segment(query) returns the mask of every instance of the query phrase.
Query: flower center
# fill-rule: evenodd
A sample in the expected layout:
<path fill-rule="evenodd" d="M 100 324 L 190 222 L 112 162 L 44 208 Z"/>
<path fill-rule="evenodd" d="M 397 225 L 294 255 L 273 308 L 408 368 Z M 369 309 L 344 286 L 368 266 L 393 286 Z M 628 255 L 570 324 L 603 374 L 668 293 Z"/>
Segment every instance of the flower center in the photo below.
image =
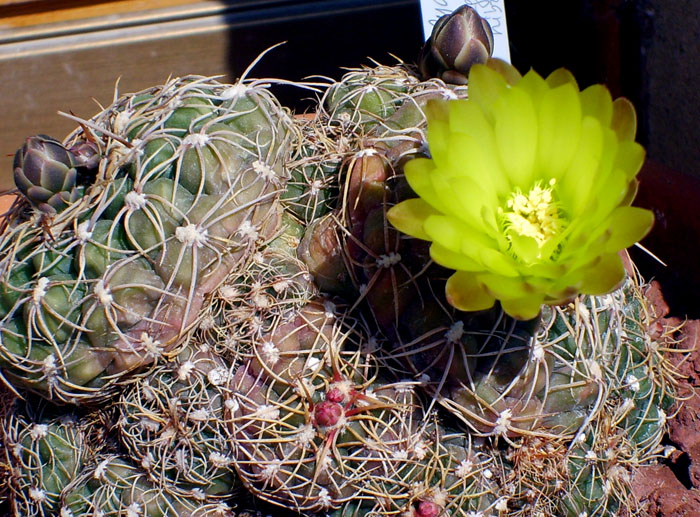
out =
<path fill-rule="evenodd" d="M 526 195 L 519 188 L 514 191 L 506 202 L 506 210 L 500 209 L 508 239 L 512 239 L 512 234 L 529 237 L 535 240 L 540 249 L 548 240 L 559 233 L 563 228 L 564 223 L 553 195 L 553 190 L 556 180 L 552 178 L 544 189 L 540 182 L 536 183 Z"/>

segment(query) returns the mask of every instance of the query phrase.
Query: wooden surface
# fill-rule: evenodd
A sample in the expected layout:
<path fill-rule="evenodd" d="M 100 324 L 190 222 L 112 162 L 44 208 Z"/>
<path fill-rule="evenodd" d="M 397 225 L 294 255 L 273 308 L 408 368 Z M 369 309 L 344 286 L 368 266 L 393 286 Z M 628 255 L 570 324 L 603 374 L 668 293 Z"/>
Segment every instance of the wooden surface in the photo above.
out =
<path fill-rule="evenodd" d="M 88 0 L 60 1 L 54 0 L 50 1 L 40 0 L 28 1 L 5 0 L 0 2 L 0 30 L 79 20 L 104 16 L 111 16 L 128 13 L 196 3 L 196 0 L 122 0 L 102 1 Z"/>
<path fill-rule="evenodd" d="M 14 201 L 14 196 L 7 195 L 5 196 L 0 196 L 0 215 L 4 214 L 7 212 Z"/>

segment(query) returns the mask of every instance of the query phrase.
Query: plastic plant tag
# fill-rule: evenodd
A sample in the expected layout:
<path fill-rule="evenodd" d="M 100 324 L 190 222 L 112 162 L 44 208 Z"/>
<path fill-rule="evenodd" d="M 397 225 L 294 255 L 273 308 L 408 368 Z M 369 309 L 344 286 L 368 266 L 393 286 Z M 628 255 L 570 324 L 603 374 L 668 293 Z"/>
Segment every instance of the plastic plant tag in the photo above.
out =
<path fill-rule="evenodd" d="M 420 0 L 422 16 L 424 36 L 426 40 L 430 35 L 435 24 L 441 16 L 451 13 L 465 4 L 475 9 L 481 17 L 487 20 L 491 27 L 494 38 L 494 49 L 493 56 L 510 62 L 510 57 L 504 0 Z"/>

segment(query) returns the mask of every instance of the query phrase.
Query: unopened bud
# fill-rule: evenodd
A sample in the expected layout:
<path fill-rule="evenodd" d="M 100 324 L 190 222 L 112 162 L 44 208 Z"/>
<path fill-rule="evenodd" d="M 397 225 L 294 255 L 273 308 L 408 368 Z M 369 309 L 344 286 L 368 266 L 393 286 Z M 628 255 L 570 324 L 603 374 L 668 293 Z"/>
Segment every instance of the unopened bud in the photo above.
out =
<path fill-rule="evenodd" d="M 492 54 L 494 45 L 493 33 L 487 21 L 483 18 L 471 7 L 465 5 L 452 13 L 441 17 L 436 23 L 430 37 L 423 47 L 419 56 L 419 69 L 424 78 L 437 77 L 448 83 L 461 85 L 466 84 L 470 69 L 476 63 L 485 63 Z"/>

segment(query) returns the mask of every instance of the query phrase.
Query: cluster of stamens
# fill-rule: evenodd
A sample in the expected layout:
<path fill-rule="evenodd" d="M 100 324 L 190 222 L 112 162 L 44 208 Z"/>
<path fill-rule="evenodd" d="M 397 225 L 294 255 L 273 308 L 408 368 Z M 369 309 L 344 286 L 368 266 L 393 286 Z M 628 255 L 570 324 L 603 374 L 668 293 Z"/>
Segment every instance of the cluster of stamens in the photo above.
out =
<path fill-rule="evenodd" d="M 563 230 L 564 222 L 558 206 L 554 198 L 553 189 L 557 180 L 553 178 L 548 183 L 548 187 L 543 187 L 538 181 L 526 195 L 518 188 L 512 193 L 506 204 L 506 209 L 499 208 L 499 213 L 502 218 L 507 237 L 512 240 L 512 234 L 533 238 L 541 249 L 551 238 L 557 235 Z"/>

